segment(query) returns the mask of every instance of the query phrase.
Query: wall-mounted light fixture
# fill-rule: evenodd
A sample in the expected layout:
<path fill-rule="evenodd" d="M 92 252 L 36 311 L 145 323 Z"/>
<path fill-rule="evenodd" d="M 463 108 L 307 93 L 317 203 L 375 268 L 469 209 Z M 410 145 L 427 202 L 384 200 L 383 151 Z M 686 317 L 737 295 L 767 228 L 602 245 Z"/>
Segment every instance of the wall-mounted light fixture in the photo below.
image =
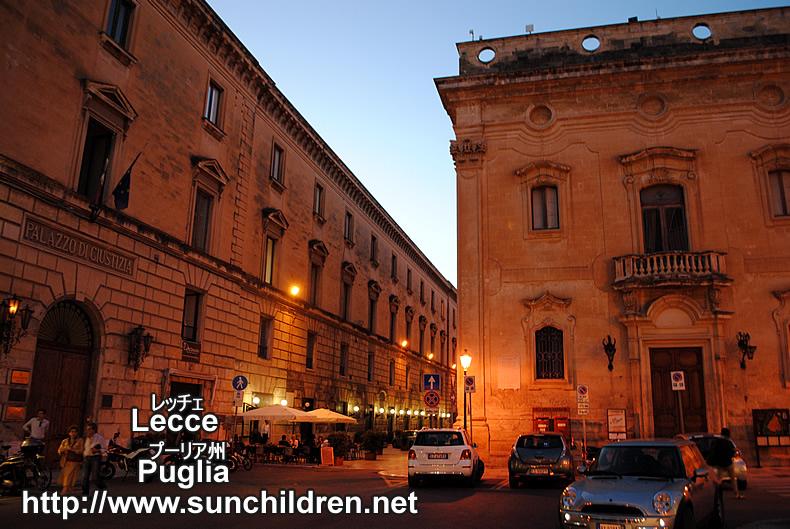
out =
<path fill-rule="evenodd" d="M 141 324 L 129 333 L 129 364 L 133 366 L 136 372 L 148 355 L 154 337 L 149 333 L 147 333 L 145 329 Z"/>
<path fill-rule="evenodd" d="M 738 332 L 737 337 L 738 342 L 738 346 L 742 353 L 742 359 L 740 363 L 741 369 L 746 370 L 746 359 L 752 360 L 754 356 L 756 350 L 756 346 L 750 345 L 750 337 L 749 333 Z"/>
<path fill-rule="evenodd" d="M 611 372 L 613 369 L 613 359 L 616 352 L 616 339 L 612 339 L 610 335 L 607 335 L 607 339 L 602 340 L 603 347 L 608 359 L 608 368 Z"/>
<path fill-rule="evenodd" d="M 21 301 L 16 295 L 12 295 L 12 297 L 4 300 L 0 306 L 0 345 L 7 357 L 10 351 L 27 333 L 27 331 L 33 311 L 27 305 L 24 309 L 19 310 L 19 306 Z M 16 315 L 19 312 L 19 326 L 16 325 L 17 320 Z"/>

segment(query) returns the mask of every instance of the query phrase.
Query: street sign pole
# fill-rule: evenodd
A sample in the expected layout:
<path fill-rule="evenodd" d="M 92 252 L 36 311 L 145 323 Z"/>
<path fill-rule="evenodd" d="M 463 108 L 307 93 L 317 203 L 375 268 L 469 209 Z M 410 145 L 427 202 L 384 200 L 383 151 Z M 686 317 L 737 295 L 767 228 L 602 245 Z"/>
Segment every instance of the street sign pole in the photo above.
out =
<path fill-rule="evenodd" d="M 467 427 L 467 393 L 465 389 L 464 390 L 464 428 L 466 431 Z M 464 380 L 466 377 L 466 370 L 464 370 Z"/>

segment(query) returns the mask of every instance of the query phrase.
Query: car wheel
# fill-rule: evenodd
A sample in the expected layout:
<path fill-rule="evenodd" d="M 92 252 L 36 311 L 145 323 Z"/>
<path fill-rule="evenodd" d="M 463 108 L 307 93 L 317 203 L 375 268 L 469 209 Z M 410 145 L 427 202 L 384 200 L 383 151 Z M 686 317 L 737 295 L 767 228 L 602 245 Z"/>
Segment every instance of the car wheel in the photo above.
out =
<path fill-rule="evenodd" d="M 509 486 L 511 489 L 515 489 L 519 487 L 519 481 L 515 478 L 513 476 L 509 476 Z"/>
<path fill-rule="evenodd" d="M 416 476 L 408 476 L 408 484 L 410 488 L 418 488 L 419 486 L 419 478 Z"/>
<path fill-rule="evenodd" d="M 714 496 L 714 500 L 713 511 L 712 511 L 708 526 L 712 529 L 717 529 L 723 527 L 724 523 L 724 513 L 722 497 L 722 493 L 720 489 L 719 489 Z"/>
<path fill-rule="evenodd" d="M 476 474 L 476 480 L 479 481 L 481 480 L 484 474 L 485 468 L 484 462 L 480 459 L 478 462 L 478 468 Z"/>

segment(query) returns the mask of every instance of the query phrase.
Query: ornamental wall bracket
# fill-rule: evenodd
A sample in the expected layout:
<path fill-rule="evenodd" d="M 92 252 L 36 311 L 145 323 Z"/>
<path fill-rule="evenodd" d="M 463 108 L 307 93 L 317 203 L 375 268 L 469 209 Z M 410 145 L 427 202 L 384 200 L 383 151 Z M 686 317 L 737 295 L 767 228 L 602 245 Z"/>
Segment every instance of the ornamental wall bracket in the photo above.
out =
<path fill-rule="evenodd" d="M 450 142 L 450 153 L 453 159 L 456 164 L 478 161 L 485 154 L 487 149 L 484 141 L 473 141 L 469 139 L 463 139 L 465 140 L 453 141 Z"/>
<path fill-rule="evenodd" d="M 526 313 L 522 320 L 525 339 L 530 339 L 533 331 L 540 327 L 545 323 L 553 323 L 570 331 L 573 333 L 575 326 L 575 317 L 569 313 L 569 308 L 573 298 L 562 298 L 555 296 L 547 291 L 540 297 L 533 299 L 525 299 L 523 302 Z"/>

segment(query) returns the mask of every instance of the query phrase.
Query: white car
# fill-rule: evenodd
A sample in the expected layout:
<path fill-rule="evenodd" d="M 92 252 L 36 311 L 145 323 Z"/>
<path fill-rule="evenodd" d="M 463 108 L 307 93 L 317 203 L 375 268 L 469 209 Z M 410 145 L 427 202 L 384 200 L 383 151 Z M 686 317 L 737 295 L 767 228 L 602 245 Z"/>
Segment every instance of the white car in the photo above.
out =
<path fill-rule="evenodd" d="M 476 450 L 476 444 L 471 443 L 465 430 L 452 428 L 438 429 L 426 429 L 419 430 L 411 448 L 408 453 L 408 483 L 410 487 L 415 488 L 419 486 L 421 479 L 436 477 L 454 477 L 462 479 L 467 486 L 472 486 L 483 476 L 484 464 L 480 459 Z"/>

